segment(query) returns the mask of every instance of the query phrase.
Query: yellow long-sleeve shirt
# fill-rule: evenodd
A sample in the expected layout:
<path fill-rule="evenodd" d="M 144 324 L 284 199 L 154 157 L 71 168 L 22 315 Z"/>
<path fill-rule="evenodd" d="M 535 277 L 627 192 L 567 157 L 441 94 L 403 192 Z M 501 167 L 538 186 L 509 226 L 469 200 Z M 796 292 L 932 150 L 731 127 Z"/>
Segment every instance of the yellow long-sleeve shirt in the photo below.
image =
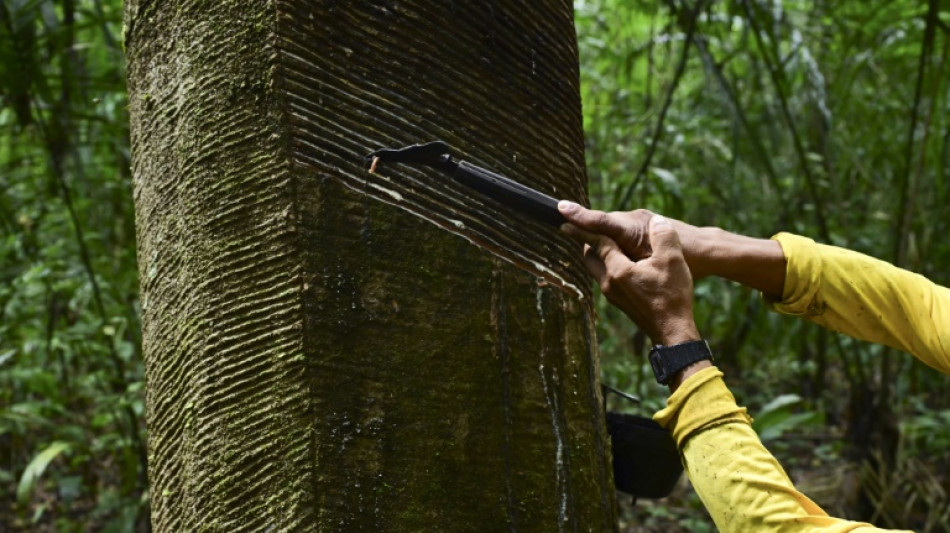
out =
<path fill-rule="evenodd" d="M 816 531 L 869 533 L 882 530 L 867 524 L 833 518 L 796 489 L 781 466 L 765 448 L 751 427 L 745 408 L 740 408 L 722 380 L 722 374 L 717 368 L 708 368 L 689 377 L 667 401 L 667 406 L 653 416 L 657 422 L 670 429 L 679 448 L 687 474 L 721 532 L 797 532 Z M 774 237 L 782 246 L 787 262 L 783 300 L 768 302 L 772 310 L 801 317 L 831 329 L 862 339 L 885 344 L 911 353 L 929 365 L 945 373 L 950 373 L 950 301 L 950 289 L 939 286 L 922 277 L 861 254 L 839 248 L 817 244 L 810 239 L 783 233 Z"/>

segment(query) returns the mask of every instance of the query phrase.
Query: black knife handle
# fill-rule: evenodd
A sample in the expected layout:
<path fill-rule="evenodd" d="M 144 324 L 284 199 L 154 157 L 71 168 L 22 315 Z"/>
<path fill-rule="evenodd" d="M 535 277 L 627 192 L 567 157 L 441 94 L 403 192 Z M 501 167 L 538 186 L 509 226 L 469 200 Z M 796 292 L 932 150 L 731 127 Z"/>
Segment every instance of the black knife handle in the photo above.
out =
<path fill-rule="evenodd" d="M 451 173 L 452 177 L 461 183 L 509 207 L 533 217 L 538 220 L 558 227 L 567 221 L 557 209 L 558 200 L 552 197 L 505 177 L 464 161 L 457 161 L 457 167 Z"/>

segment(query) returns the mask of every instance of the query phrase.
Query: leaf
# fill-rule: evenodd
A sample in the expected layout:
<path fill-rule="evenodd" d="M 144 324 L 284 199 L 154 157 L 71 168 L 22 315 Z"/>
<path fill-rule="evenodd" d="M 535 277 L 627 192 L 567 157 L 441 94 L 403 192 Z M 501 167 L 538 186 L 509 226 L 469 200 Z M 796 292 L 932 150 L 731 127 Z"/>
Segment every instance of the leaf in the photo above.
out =
<path fill-rule="evenodd" d="M 666 169 L 654 166 L 649 169 L 664 183 L 670 187 L 674 187 L 678 186 L 678 181 L 674 174 L 670 171 Z"/>
<path fill-rule="evenodd" d="M 51 462 L 62 453 L 70 449 L 71 444 L 61 441 L 55 441 L 34 457 L 27 466 L 20 480 L 17 490 L 17 500 L 21 505 L 26 503 L 37 482 Z"/>
<path fill-rule="evenodd" d="M 785 394 L 775 398 L 762 408 L 753 421 L 753 427 L 762 441 L 773 440 L 782 436 L 785 432 L 822 422 L 822 416 L 818 413 L 810 412 L 793 414 L 793 409 L 802 402 L 801 397 L 795 394 Z"/>
<path fill-rule="evenodd" d="M 801 397 L 796 394 L 785 394 L 777 397 L 761 408 L 759 416 L 765 416 L 773 412 L 801 403 Z"/>
<path fill-rule="evenodd" d="M 760 440 L 767 441 L 777 439 L 787 432 L 806 427 L 820 424 L 824 420 L 820 413 L 812 412 L 805 412 L 807 413 L 790 414 L 768 427 L 760 433 Z"/>

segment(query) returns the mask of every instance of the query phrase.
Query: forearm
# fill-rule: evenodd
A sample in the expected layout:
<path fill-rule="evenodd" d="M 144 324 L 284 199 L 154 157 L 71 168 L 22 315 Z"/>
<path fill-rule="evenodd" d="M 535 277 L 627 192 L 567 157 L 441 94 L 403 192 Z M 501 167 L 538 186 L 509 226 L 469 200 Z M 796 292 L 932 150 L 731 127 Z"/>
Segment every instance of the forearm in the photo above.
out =
<path fill-rule="evenodd" d="M 722 373 L 713 367 L 697 373 L 685 381 L 680 389 L 670 396 L 666 408 L 654 415 L 657 422 L 671 430 L 683 457 L 684 466 L 692 484 L 718 527 L 722 532 L 771 531 L 796 532 L 821 530 L 834 532 L 857 531 L 864 532 L 881 531 L 866 524 L 851 522 L 830 517 L 813 502 L 796 489 L 780 465 L 766 449 L 752 429 L 744 408 L 740 408 L 722 381 Z"/>
<path fill-rule="evenodd" d="M 739 235 L 714 227 L 696 227 L 676 220 L 674 224 L 683 242 L 684 255 L 694 278 L 698 278 L 713 275 L 732 280 L 767 294 L 781 297 L 784 288 L 786 269 L 786 259 L 780 244 L 770 239 L 760 239 Z"/>
<path fill-rule="evenodd" d="M 779 245 L 771 240 L 746 237 L 728 232 L 714 227 L 697 227 L 678 220 L 667 219 L 676 231 L 682 253 L 687 262 L 693 279 L 711 275 L 716 275 L 742 283 L 765 293 L 781 297 L 785 275 L 785 258 Z M 607 236 L 619 245 L 627 256 L 636 261 L 651 257 L 655 243 L 651 242 L 647 228 L 656 214 L 642 209 L 626 212 L 606 212 L 586 209 L 575 203 L 563 201 L 558 204 L 559 210 L 577 231 L 568 229 L 568 233 L 578 239 L 590 241 L 594 235 Z"/>
<path fill-rule="evenodd" d="M 935 284 L 921 276 L 859 253 L 836 247 L 817 244 L 810 239 L 788 234 L 781 234 L 775 237 L 788 257 L 787 280 L 781 299 L 772 297 L 766 298 L 774 310 L 787 314 L 796 315 L 830 329 L 861 339 L 884 344 L 909 352 L 931 366 L 945 373 L 950 373 L 950 331 L 946 326 L 950 321 L 950 290 Z"/>
<path fill-rule="evenodd" d="M 691 483 L 721 532 L 801 532 L 812 531 L 833 532 L 868 532 L 881 530 L 865 523 L 853 522 L 828 516 L 820 507 L 796 489 L 780 465 L 761 443 L 751 427 L 745 424 L 734 423 L 720 426 L 698 434 L 687 443 L 682 452 L 684 464 Z"/>

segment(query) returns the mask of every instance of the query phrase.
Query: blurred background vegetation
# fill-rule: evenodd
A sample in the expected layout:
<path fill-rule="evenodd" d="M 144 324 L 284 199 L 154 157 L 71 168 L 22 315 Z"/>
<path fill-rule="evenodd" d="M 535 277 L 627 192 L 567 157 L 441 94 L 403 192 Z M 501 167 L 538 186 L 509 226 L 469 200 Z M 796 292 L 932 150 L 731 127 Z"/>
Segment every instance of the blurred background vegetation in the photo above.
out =
<path fill-rule="evenodd" d="M 946 60 L 950 42 L 950 11 L 938 1 L 575 0 L 592 204 L 603 209 L 646 208 L 688 221 L 757 236 L 792 231 L 889 260 L 945 285 L 950 283 L 950 201 L 950 103 Z M 147 531 L 142 373 L 120 1 L 114 0 L 1 0 L 0 27 L 0 531 Z M 697 283 L 697 312 L 701 332 L 710 339 L 740 403 L 750 407 L 763 438 L 802 489 L 832 513 L 920 531 L 950 531 L 950 381 L 901 353 L 834 335 L 798 321 L 766 313 L 757 294 L 717 279 Z M 644 398 L 640 411 L 649 415 L 666 400 L 645 362 L 648 340 L 613 309 L 599 304 L 604 381 Z M 669 500 L 624 505 L 624 531 L 710 531 L 715 530 L 685 480 Z"/>
<path fill-rule="evenodd" d="M 677 1 L 585 0 L 576 2 L 592 204 L 604 209 L 646 208 L 699 225 L 714 225 L 743 234 L 767 237 L 779 231 L 790 231 L 873 255 L 924 275 L 943 285 L 950 283 L 950 241 L 945 237 L 950 223 L 950 109 L 947 64 L 950 6 L 936 1 Z M 766 312 L 758 294 L 720 280 L 703 280 L 696 287 L 698 328 L 710 340 L 740 404 L 748 405 L 763 438 L 802 489 L 832 514 L 921 531 L 950 531 L 947 491 L 950 487 L 950 380 L 904 354 L 823 331 L 809 324 Z M 601 305 L 601 342 L 605 380 L 644 398 L 644 413 L 652 413 L 666 399 L 645 362 L 648 341 L 612 308 Z M 713 531 L 696 497 L 685 488 L 664 504 L 642 503 L 625 511 L 630 529 Z"/>

